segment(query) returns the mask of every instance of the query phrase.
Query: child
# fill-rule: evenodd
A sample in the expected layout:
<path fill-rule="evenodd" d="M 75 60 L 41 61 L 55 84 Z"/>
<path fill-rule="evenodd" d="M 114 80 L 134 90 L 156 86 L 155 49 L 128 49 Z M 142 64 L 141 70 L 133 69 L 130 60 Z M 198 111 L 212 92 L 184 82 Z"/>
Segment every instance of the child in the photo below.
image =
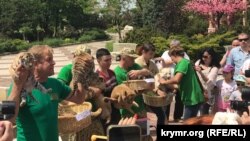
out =
<path fill-rule="evenodd" d="M 219 80 L 216 84 L 217 88 L 219 89 L 219 93 L 216 97 L 216 110 L 220 112 L 226 112 L 230 107 L 230 96 L 231 96 L 233 92 L 237 90 L 237 84 L 235 80 L 233 80 L 234 72 L 234 67 L 232 65 L 228 64 L 224 66 L 223 71 L 223 78 L 225 79 Z"/>

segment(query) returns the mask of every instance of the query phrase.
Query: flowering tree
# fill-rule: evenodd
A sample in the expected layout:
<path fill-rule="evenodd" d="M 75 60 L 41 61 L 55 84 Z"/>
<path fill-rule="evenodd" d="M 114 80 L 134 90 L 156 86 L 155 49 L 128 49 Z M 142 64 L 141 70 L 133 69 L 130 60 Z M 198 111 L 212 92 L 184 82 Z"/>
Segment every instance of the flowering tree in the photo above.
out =
<path fill-rule="evenodd" d="M 213 28 L 218 29 L 220 25 L 221 18 L 225 15 L 227 16 L 227 18 L 231 17 L 233 14 L 239 11 L 242 11 L 247 9 L 247 4 L 246 0 L 189 0 L 184 7 L 184 10 L 191 11 L 197 13 L 199 13 L 208 17 L 209 19 L 209 28 Z M 228 20 L 229 22 L 229 19 Z"/>

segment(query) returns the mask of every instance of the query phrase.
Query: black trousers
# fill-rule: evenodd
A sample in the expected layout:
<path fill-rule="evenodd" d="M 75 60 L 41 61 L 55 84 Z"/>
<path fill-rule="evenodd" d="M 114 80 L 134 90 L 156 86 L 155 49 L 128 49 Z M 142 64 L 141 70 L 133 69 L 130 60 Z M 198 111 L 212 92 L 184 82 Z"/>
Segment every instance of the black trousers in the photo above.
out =
<path fill-rule="evenodd" d="M 148 106 L 151 110 L 154 114 L 155 113 L 158 119 L 157 121 L 157 125 L 164 125 L 165 121 L 165 117 L 163 107 L 160 107 Z"/>
<path fill-rule="evenodd" d="M 181 96 L 180 96 L 179 92 L 177 92 L 175 98 L 175 103 L 174 114 L 173 116 L 174 120 L 177 119 L 181 119 L 181 118 L 183 115 L 184 106 L 181 100 Z M 170 108 L 171 104 L 167 106 L 166 109 L 165 113 L 166 115 L 167 121 L 169 118 L 170 112 Z"/>

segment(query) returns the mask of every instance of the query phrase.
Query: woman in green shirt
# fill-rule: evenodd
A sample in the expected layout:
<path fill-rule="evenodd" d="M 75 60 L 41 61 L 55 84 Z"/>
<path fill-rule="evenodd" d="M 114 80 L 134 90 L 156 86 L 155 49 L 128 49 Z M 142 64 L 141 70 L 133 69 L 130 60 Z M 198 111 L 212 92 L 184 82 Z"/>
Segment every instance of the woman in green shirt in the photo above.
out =
<path fill-rule="evenodd" d="M 161 84 L 178 84 L 179 86 L 179 90 L 181 95 L 181 99 L 185 107 L 184 110 L 184 120 L 193 117 L 197 116 L 200 106 L 204 101 L 204 97 L 201 86 L 199 83 L 199 81 L 195 71 L 189 60 L 185 59 L 184 56 L 184 49 L 180 47 L 175 47 L 177 48 L 171 48 L 169 52 L 169 55 L 173 61 L 174 62 L 176 63 L 174 74 L 175 74 L 174 77 L 169 80 L 161 79 L 159 80 Z"/>

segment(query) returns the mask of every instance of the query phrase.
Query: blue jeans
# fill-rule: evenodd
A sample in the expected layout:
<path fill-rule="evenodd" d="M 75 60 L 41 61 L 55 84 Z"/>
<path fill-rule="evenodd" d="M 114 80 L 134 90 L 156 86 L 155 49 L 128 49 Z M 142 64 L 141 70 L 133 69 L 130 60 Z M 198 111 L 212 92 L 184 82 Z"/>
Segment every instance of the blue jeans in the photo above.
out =
<path fill-rule="evenodd" d="M 201 103 L 194 105 L 188 105 L 190 106 L 185 105 L 184 108 L 184 120 L 188 119 L 189 118 L 196 117 L 198 112 L 200 108 Z"/>

